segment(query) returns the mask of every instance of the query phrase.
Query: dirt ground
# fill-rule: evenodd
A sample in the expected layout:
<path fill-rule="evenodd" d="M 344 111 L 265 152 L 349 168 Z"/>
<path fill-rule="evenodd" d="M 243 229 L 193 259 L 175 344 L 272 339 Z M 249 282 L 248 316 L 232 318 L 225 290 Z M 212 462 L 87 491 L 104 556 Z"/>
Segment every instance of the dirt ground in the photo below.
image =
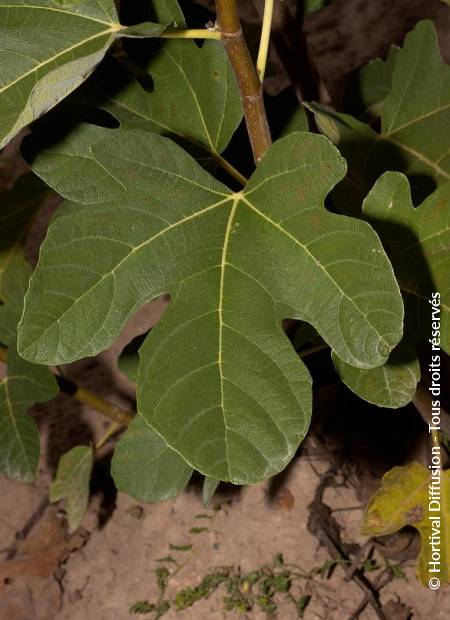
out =
<path fill-rule="evenodd" d="M 360 530 L 364 507 L 384 470 L 413 459 L 425 462 L 427 450 L 421 417 L 414 418 L 404 438 L 405 419 L 411 421 L 411 411 L 385 412 L 359 406 L 345 387 L 315 385 L 314 428 L 291 466 L 283 474 L 262 484 L 242 489 L 226 485 L 221 486 L 207 510 L 201 504 L 201 481 L 195 478 L 178 498 L 155 505 L 145 505 L 115 490 L 109 474 L 110 447 L 106 447 L 95 466 L 88 512 L 79 530 L 69 537 L 62 508 L 48 504 L 48 489 L 60 456 L 73 445 L 91 443 L 100 437 L 110 422 L 92 409 L 61 393 L 51 404 L 34 406 L 32 413 L 41 430 L 42 450 L 37 481 L 29 486 L 0 476 L 0 620 L 128 620 L 130 607 L 139 601 L 158 599 L 155 571 L 163 557 L 172 556 L 181 566 L 169 582 L 166 594 L 170 597 L 184 587 L 197 585 L 212 567 L 232 566 L 246 572 L 271 563 L 281 553 L 286 564 L 295 564 L 307 574 L 317 568 L 315 577 L 293 583 L 292 593 L 312 596 L 304 617 L 308 620 L 348 620 L 366 595 L 363 590 L 346 572 L 348 566 L 338 565 L 323 578 L 318 570 L 330 559 L 330 552 L 307 527 L 307 523 L 321 518 L 310 506 L 326 473 L 333 467 L 332 483 L 326 488 L 322 499 L 339 528 L 343 545 L 370 554 Z M 316 67 L 330 91 L 338 95 L 347 76 L 370 58 L 384 53 L 391 42 L 399 42 L 418 19 L 432 17 L 437 24 L 443 55 L 450 62 L 450 9 L 440 0 L 381 0 L 377 3 L 353 0 L 336 0 L 325 12 L 307 17 L 306 31 Z M 419 540 L 409 533 L 389 541 L 391 563 L 402 568 L 381 590 L 380 601 L 389 620 L 449 619 L 450 615 L 450 588 L 434 592 L 418 585 L 414 569 Z M 141 310 L 130 322 L 112 348 L 99 356 L 70 365 L 66 373 L 78 383 L 127 411 L 134 408 L 134 386 L 117 370 L 117 355 L 133 336 L 147 331 L 160 317 L 168 301 L 161 298 Z M 245 615 L 223 611 L 224 590 L 219 591 L 181 612 L 169 611 L 163 618 L 186 620 L 214 620 L 224 618 L 267 618 L 257 609 Z M 300 617 L 288 596 L 279 596 L 277 618 L 287 620 Z M 33 234 L 28 252 L 34 257 L 45 228 L 46 216 Z M 369 604 L 357 617 L 365 620 L 379 617 Z M 5 164 L 0 170 L 0 181 L 19 173 Z M 379 566 L 387 566 L 377 547 L 372 553 Z M 174 550 L 171 546 L 193 545 L 188 551 Z M 367 576 L 375 583 L 381 569 Z M 281 84 L 271 77 L 275 90 Z"/>

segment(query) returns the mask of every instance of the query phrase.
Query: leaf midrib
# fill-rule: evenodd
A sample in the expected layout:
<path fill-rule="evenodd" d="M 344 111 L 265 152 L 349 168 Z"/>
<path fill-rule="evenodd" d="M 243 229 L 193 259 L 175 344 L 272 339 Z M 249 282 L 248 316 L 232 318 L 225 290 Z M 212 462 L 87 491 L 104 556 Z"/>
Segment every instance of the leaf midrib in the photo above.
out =
<path fill-rule="evenodd" d="M 197 108 L 200 119 L 204 129 L 205 135 L 208 141 L 211 152 L 215 152 L 215 147 L 209 133 L 207 125 L 204 117 L 202 111 L 197 95 L 196 91 L 193 87 L 188 78 L 188 77 L 182 67 L 167 49 L 163 50 L 176 66 L 181 74 L 187 85 L 192 94 L 193 99 Z"/>
<path fill-rule="evenodd" d="M 229 468 L 229 461 L 227 436 L 227 432 L 230 430 L 228 426 L 225 413 L 224 390 L 224 378 L 222 359 L 223 337 L 224 322 L 223 319 L 223 307 L 224 293 L 225 275 L 227 263 L 227 255 L 229 240 L 235 215 L 239 201 L 239 194 L 234 199 L 232 208 L 228 220 L 225 232 L 223 248 L 221 257 L 220 270 L 219 296 L 218 307 L 219 328 L 218 351 L 218 365 L 220 378 L 221 400 L 220 404 L 222 411 L 224 423 L 224 440 L 227 466 L 229 479 L 232 476 Z"/>
<path fill-rule="evenodd" d="M 201 149 L 210 154 L 215 158 L 219 155 L 219 151 L 217 149 L 217 143 L 215 147 L 211 144 L 211 140 L 207 132 L 207 136 L 209 139 L 209 146 L 204 144 L 193 138 L 174 129 L 151 116 L 144 113 L 127 105 L 123 101 L 114 98 L 114 95 L 109 98 L 114 105 L 136 115 L 146 121 L 153 123 L 163 129 L 168 131 L 172 134 L 186 140 Z M 200 115 L 205 126 L 205 122 L 202 116 L 200 107 L 198 105 Z M 220 137 L 220 132 L 218 132 L 217 139 L 218 144 Z"/>

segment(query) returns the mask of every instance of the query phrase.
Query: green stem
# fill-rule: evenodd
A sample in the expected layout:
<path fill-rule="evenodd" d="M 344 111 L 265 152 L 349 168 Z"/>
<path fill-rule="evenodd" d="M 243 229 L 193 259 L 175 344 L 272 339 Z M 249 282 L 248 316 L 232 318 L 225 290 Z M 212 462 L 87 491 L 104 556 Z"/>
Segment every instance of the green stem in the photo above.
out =
<path fill-rule="evenodd" d="M 256 66 L 257 74 L 262 84 L 263 83 L 266 66 L 269 46 L 274 4 L 274 0 L 265 0 L 263 19 L 260 42 Z"/>
<path fill-rule="evenodd" d="M 77 386 L 72 381 L 65 379 L 68 381 L 75 387 L 75 391 L 70 395 L 76 400 L 81 403 L 86 404 L 122 426 L 127 425 L 133 420 L 134 415 L 111 404 L 95 394 L 88 390 Z"/>
<path fill-rule="evenodd" d="M 194 39 L 207 39 L 220 40 L 221 36 L 219 31 L 215 30 L 201 29 L 167 29 L 159 35 L 159 38 L 171 38 Z"/>
<path fill-rule="evenodd" d="M 222 41 L 238 83 L 248 133 L 252 148 L 255 163 L 259 163 L 271 144 L 271 137 L 264 106 L 262 85 L 256 71 L 245 40 L 242 31 L 236 4 L 236 0 L 216 0 L 216 10 Z"/>

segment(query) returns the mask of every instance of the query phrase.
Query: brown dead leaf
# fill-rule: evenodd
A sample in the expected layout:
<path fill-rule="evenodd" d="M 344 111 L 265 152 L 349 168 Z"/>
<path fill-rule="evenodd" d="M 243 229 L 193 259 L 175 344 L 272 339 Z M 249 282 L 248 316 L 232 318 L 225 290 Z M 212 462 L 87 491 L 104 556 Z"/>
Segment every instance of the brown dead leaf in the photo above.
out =
<path fill-rule="evenodd" d="M 84 544 L 85 538 L 81 532 L 70 537 L 66 533 L 63 521 L 57 515 L 57 510 L 48 510 L 45 516 L 26 539 L 18 542 L 16 546 L 17 550 L 16 556 L 12 559 L 0 562 L 0 595 L 12 580 L 19 577 L 36 577 L 47 578 L 51 576 L 58 566 L 70 553 Z"/>

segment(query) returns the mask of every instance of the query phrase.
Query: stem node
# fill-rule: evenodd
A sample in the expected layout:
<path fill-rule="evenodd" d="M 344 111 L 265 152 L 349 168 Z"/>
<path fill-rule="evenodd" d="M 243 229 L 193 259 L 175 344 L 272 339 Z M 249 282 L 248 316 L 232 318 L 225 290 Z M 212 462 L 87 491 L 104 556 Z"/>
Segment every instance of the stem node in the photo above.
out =
<path fill-rule="evenodd" d="M 255 163 L 259 163 L 271 144 L 271 137 L 264 105 L 262 84 L 257 74 L 242 32 L 240 21 L 235 0 L 216 0 L 216 10 L 222 41 L 236 77 L 241 97 L 247 129 L 251 144 Z"/>

